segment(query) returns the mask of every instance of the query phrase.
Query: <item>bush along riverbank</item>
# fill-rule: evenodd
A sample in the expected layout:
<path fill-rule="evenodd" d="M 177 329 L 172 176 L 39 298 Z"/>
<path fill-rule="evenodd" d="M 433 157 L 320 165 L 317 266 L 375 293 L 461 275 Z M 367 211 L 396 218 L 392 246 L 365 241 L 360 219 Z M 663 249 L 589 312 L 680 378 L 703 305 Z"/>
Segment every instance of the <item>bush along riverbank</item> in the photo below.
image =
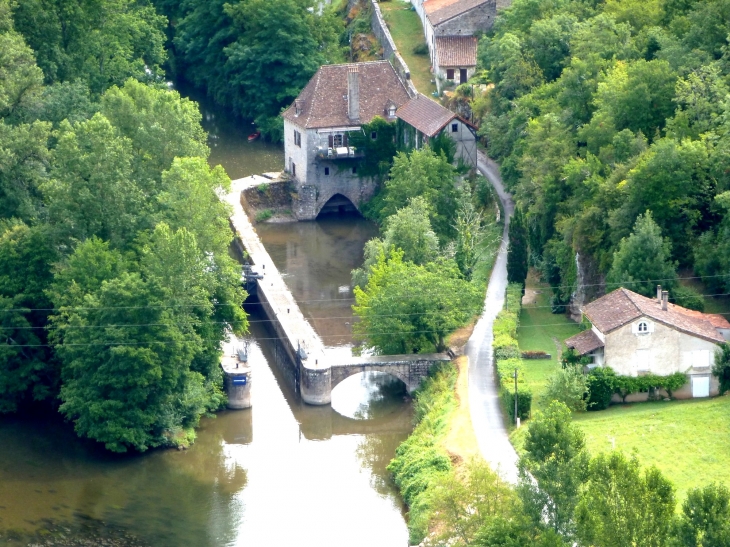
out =
<path fill-rule="evenodd" d="M 408 527 L 410 544 L 417 544 L 425 538 L 428 532 L 432 510 L 429 495 L 440 479 L 453 472 L 452 462 L 446 450 L 441 443 L 447 436 L 450 419 L 457 405 L 454 392 L 457 378 L 457 368 L 452 362 L 431 371 L 415 395 L 414 400 L 414 409 L 416 425 L 412 434 L 397 448 L 395 457 L 388 467 L 409 509 Z"/>

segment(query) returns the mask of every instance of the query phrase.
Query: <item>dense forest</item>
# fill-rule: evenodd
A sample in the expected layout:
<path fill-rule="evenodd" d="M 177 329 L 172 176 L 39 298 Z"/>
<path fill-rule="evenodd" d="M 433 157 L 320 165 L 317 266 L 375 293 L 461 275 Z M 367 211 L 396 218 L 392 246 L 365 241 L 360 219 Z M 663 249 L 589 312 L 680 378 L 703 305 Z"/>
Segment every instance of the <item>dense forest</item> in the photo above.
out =
<path fill-rule="evenodd" d="M 222 169 L 207 166 L 208 149 L 197 105 L 168 89 L 163 77 L 166 20 L 145 3 L 126 0 L 0 0 L 0 413 L 16 412 L 38 403 L 59 411 L 73 423 L 79 436 L 95 439 L 114 452 L 190 443 L 200 416 L 225 405 L 219 362 L 221 343 L 227 329 L 240 333 L 247 329 L 239 267 L 227 254 L 231 236 L 227 210 L 217 195 L 231 183 Z"/>
<path fill-rule="evenodd" d="M 730 60 L 730 3 L 726 0 L 606 0 L 515 0 L 479 44 L 479 62 L 491 90 L 474 105 L 482 117 L 481 134 L 486 138 L 491 156 L 501 161 L 503 177 L 523 212 L 529 234 L 530 262 L 541 268 L 555 292 L 554 307 L 557 312 L 576 288 L 579 273 L 588 285 L 608 280 L 608 291 L 620 283 L 650 295 L 656 282 L 638 283 L 653 279 L 667 286 L 680 303 L 701 307 L 701 300 L 676 282 L 677 268 L 692 269 L 714 293 L 730 292 L 730 103 L 728 96 Z"/>

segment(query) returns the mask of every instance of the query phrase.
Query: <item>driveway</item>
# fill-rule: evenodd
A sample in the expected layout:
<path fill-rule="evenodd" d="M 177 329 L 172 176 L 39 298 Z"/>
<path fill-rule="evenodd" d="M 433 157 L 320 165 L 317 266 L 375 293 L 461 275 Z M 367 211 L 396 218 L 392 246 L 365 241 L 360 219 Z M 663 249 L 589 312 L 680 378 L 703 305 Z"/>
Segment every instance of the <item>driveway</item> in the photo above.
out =
<path fill-rule="evenodd" d="M 507 480 L 512 483 L 517 483 L 517 455 L 509 440 L 500 405 L 492 355 L 493 322 L 497 314 L 503 307 L 507 283 L 507 253 L 509 221 L 514 208 L 510 195 L 505 191 L 499 172 L 499 166 L 479 151 L 478 162 L 478 169 L 493 185 L 502 204 L 505 218 L 502 240 L 497 259 L 490 278 L 486 295 L 484 310 L 465 348 L 465 352 L 469 359 L 469 398 L 472 423 L 480 450 L 485 460 Z"/>

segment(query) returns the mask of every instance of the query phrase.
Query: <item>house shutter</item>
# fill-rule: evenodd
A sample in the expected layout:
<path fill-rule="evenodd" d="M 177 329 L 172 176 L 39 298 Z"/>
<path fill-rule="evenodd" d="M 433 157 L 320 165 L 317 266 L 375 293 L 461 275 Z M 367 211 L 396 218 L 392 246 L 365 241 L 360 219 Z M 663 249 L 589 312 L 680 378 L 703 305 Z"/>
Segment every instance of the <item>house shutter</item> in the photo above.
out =
<path fill-rule="evenodd" d="M 343 136 L 343 146 L 346 147 L 348 146 L 348 134 L 346 131 Z"/>
<path fill-rule="evenodd" d="M 328 146 L 329 148 L 333 148 L 333 135 L 330 134 L 328 137 Z"/>

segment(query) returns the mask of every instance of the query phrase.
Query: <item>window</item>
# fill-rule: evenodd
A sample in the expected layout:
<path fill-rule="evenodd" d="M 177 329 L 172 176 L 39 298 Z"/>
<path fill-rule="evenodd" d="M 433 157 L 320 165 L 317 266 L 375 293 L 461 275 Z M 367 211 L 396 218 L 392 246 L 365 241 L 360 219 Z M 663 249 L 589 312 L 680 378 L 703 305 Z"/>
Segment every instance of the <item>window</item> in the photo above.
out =
<path fill-rule="evenodd" d="M 632 324 L 632 333 L 636 335 L 647 335 L 654 332 L 654 323 L 646 319 L 641 318 L 639 321 Z"/>
<path fill-rule="evenodd" d="M 447 69 L 447 76 L 446 76 L 448 80 L 453 80 L 454 78 L 454 69 Z"/>
<path fill-rule="evenodd" d="M 452 132 L 456 133 L 457 131 L 458 133 L 458 124 L 454 123 L 456 124 L 452 124 L 451 127 Z"/>
<path fill-rule="evenodd" d="M 325 176 L 329 176 L 330 172 L 330 168 L 325 166 L 324 171 Z"/>
<path fill-rule="evenodd" d="M 372 131 L 371 134 L 371 138 L 372 140 L 376 140 L 377 138 L 377 133 L 376 131 Z"/>
<path fill-rule="evenodd" d="M 294 162 L 291 163 L 291 168 L 292 176 L 295 177 L 296 177 L 296 166 Z"/>
<path fill-rule="evenodd" d="M 337 134 L 333 136 L 333 147 L 342 147 L 343 145 L 343 135 L 341 134 Z"/>
<path fill-rule="evenodd" d="M 640 333 L 644 333 L 648 332 L 648 324 L 645 322 L 640 322 L 638 326 L 637 331 Z"/>
<path fill-rule="evenodd" d="M 294 144 L 299 147 L 301 147 L 301 134 L 299 131 L 295 130 L 294 131 Z"/>
<path fill-rule="evenodd" d="M 354 166 L 352 168 L 352 174 L 356 174 L 357 170 L 357 168 L 358 167 Z"/>
<path fill-rule="evenodd" d="M 396 112 L 396 106 L 392 105 L 388 107 L 388 116 L 390 117 L 394 117 Z"/>

